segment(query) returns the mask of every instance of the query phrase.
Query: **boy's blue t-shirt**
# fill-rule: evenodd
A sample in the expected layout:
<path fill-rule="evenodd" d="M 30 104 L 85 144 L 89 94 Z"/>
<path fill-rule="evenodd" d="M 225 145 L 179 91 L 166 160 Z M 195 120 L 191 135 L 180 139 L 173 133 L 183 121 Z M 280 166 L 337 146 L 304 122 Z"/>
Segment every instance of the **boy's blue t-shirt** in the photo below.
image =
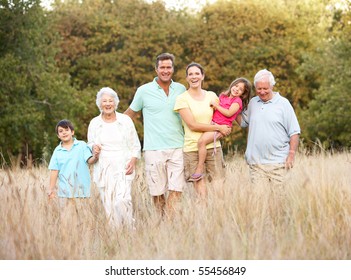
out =
<path fill-rule="evenodd" d="M 87 161 L 93 154 L 85 142 L 75 139 L 73 145 L 69 151 L 65 148 L 62 147 L 61 143 L 56 147 L 51 158 L 49 165 L 49 170 L 59 170 L 58 176 L 59 180 L 58 197 L 70 198 L 75 197 L 90 197 L 90 187 L 91 183 L 89 167 Z"/>

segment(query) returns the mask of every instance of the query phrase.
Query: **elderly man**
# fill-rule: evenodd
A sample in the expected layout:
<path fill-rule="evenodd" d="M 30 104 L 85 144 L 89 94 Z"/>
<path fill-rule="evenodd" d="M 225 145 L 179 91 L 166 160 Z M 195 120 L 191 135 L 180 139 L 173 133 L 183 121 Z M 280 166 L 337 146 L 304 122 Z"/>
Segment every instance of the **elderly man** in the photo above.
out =
<path fill-rule="evenodd" d="M 278 93 L 273 91 L 273 87 L 276 83 L 273 74 L 269 71 L 264 69 L 257 72 L 254 78 L 254 84 L 257 96 L 251 99 L 249 103 L 248 108 L 241 116 L 241 127 L 249 127 L 247 147 L 245 157 L 250 169 L 250 179 L 253 184 L 262 183 L 262 179 L 266 181 L 279 184 L 283 183 L 287 170 L 293 167 L 295 155 L 299 143 L 300 127 L 296 115 L 289 101 Z M 238 121 L 240 124 L 240 117 Z"/>

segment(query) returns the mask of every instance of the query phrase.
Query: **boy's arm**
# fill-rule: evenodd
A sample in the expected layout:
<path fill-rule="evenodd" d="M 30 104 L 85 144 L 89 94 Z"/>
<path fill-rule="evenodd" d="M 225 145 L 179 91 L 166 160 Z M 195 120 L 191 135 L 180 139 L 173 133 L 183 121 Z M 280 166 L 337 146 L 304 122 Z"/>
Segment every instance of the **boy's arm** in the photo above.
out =
<path fill-rule="evenodd" d="M 58 176 L 59 170 L 51 170 L 50 173 L 50 181 L 49 185 L 48 194 L 49 199 L 54 198 L 55 196 L 55 190 Z"/>
<path fill-rule="evenodd" d="M 84 151 L 84 160 L 89 164 L 93 164 L 97 162 L 99 158 L 99 155 L 101 151 L 101 145 L 99 144 L 94 144 L 94 141 L 92 141 L 92 147 L 90 147 L 87 143 L 87 145 Z"/>
<path fill-rule="evenodd" d="M 98 157 L 94 155 L 90 157 L 87 161 L 88 164 L 93 164 L 97 162 L 98 161 Z"/>

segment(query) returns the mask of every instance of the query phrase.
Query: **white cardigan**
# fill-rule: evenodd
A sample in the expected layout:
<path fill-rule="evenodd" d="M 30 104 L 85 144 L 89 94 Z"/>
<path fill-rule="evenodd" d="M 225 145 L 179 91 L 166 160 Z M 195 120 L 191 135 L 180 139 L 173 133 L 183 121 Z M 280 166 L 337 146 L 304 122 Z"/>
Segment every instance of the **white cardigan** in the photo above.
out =
<path fill-rule="evenodd" d="M 91 120 L 88 129 L 88 145 L 91 149 L 94 144 L 101 144 L 102 148 L 99 159 L 94 166 L 94 182 L 97 183 L 100 175 L 100 162 L 107 158 L 111 158 L 112 157 L 120 163 L 121 167 L 121 172 L 123 172 L 126 164 L 129 161 L 134 157 L 140 159 L 141 155 L 141 145 L 132 119 L 127 115 L 116 112 L 116 121 L 112 123 L 107 123 L 103 121 L 101 114 Z M 114 141 L 113 137 L 118 137 L 118 146 Z M 113 131 L 105 128 L 110 126 Z"/>

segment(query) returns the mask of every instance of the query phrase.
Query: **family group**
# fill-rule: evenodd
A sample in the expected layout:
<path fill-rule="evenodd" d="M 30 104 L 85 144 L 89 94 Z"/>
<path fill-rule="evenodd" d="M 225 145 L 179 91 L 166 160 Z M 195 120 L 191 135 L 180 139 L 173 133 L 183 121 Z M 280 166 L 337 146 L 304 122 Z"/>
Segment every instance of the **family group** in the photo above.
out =
<path fill-rule="evenodd" d="M 249 80 L 241 77 L 234 80 L 220 95 L 202 88 L 205 77 L 205 70 L 200 64 L 193 62 L 186 67 L 185 72 L 188 88 L 172 79 L 174 71 L 174 54 L 162 53 L 156 57 L 155 69 L 157 76 L 150 82 L 143 85 L 138 88 L 128 109 L 123 113 L 117 112 L 119 101 L 116 91 L 108 87 L 103 88 L 96 94 L 96 104 L 101 113 L 91 120 L 88 128 L 87 143 L 74 138 L 74 127 L 69 120 L 61 120 L 56 127 L 56 133 L 61 142 L 54 151 L 49 164 L 50 180 L 48 195 L 50 199 L 57 197 L 63 205 L 69 198 L 90 198 L 90 175 L 89 164 L 93 164 L 93 181 L 97 187 L 110 224 L 116 227 L 123 225 L 133 226 L 133 211 L 131 191 L 137 160 L 141 158 L 141 145 L 133 121 L 141 111 L 143 115 L 143 146 L 146 183 L 156 208 L 163 215 L 172 211 L 187 184 L 192 183 L 199 198 L 206 198 L 208 190 L 207 181 L 219 188 L 225 183 L 225 167 L 220 139 L 230 134 L 234 121 L 242 127 L 248 127 L 248 134 L 245 158 L 248 164 L 251 182 L 255 184 L 264 181 L 272 183 L 282 183 L 288 170 L 293 167 L 295 156 L 299 143 L 300 127 L 293 108 L 288 100 L 273 90 L 275 79 L 272 73 L 265 69 L 258 71 L 253 80 L 253 85 L 256 95 L 251 98 L 252 87 Z"/>

